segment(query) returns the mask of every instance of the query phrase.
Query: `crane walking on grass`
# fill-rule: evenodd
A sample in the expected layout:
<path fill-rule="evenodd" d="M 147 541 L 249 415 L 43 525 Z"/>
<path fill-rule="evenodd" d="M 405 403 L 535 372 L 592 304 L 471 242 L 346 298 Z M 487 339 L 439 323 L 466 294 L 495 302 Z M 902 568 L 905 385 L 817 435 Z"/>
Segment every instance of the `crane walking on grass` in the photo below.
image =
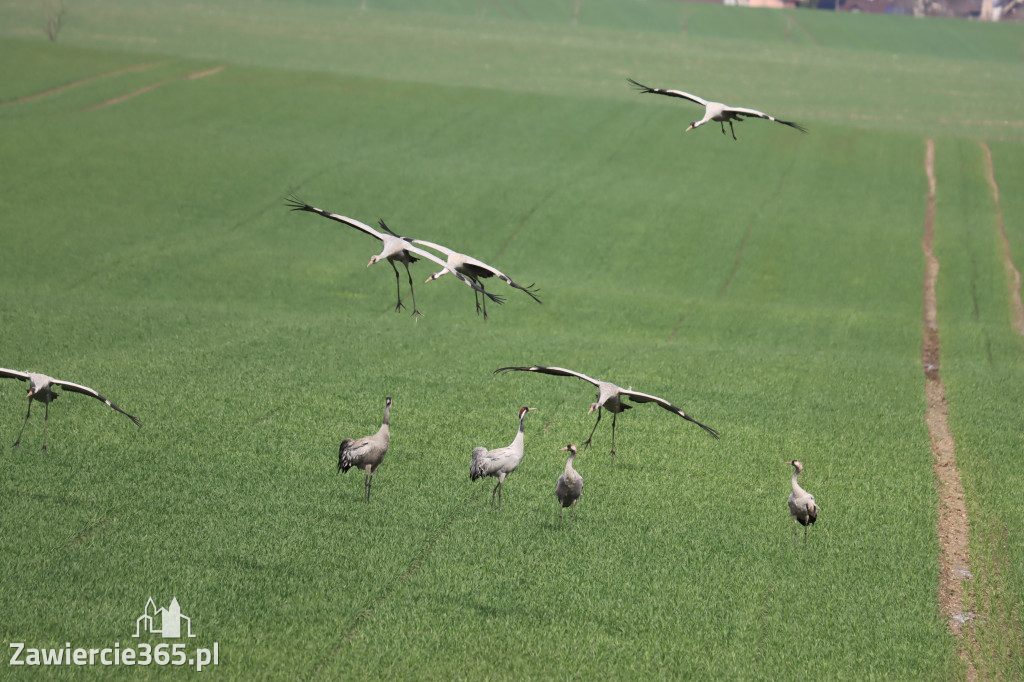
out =
<path fill-rule="evenodd" d="M 498 509 L 501 510 L 501 491 L 504 478 L 518 467 L 524 455 L 524 418 L 527 413 L 537 408 L 521 407 L 519 411 L 519 426 L 518 431 L 512 443 L 508 446 L 492 450 L 482 447 L 474 447 L 470 467 L 470 478 L 474 481 L 482 477 L 496 477 L 498 481 L 493 490 L 491 506 L 493 509 L 495 493 L 498 499 Z"/>
<path fill-rule="evenodd" d="M 369 502 L 373 476 L 386 455 L 390 443 L 389 426 L 389 417 L 392 398 L 386 397 L 383 423 L 377 432 L 373 435 L 357 439 L 346 439 L 341 442 L 339 452 L 338 470 L 346 473 L 349 468 L 355 467 L 363 469 L 366 475 L 364 481 L 365 494 L 363 502 Z"/>
<path fill-rule="evenodd" d="M 570 444 L 559 450 L 570 452 L 564 471 L 558 478 L 555 491 L 556 496 L 560 504 L 559 513 L 559 528 L 561 528 L 564 508 L 571 507 L 569 528 L 572 527 L 575 505 L 583 490 L 583 477 L 573 468 L 573 461 L 577 454 L 577 449 L 575 445 Z"/>
<path fill-rule="evenodd" d="M 629 83 L 638 88 L 642 94 L 657 94 L 686 99 L 705 107 L 705 112 L 702 119 L 692 122 L 686 130 L 690 131 L 711 121 L 715 121 L 720 123 L 722 133 L 725 134 L 724 123 L 729 122 L 733 139 L 737 140 L 733 127 L 733 121 L 741 122 L 746 117 L 753 117 L 762 118 L 794 128 L 802 132 L 807 132 L 803 126 L 795 122 L 778 119 L 763 112 L 753 109 L 728 106 L 722 103 L 709 101 L 695 95 L 678 90 L 653 88 L 640 84 L 632 79 L 628 79 Z"/>
<path fill-rule="evenodd" d="M 529 367 L 505 367 L 497 369 L 495 373 L 513 370 L 535 372 L 559 376 L 575 377 L 595 385 L 599 391 L 596 402 L 591 404 L 588 413 L 598 411 L 597 419 L 590 435 L 583 444 L 584 448 L 588 448 L 601 418 L 601 409 L 606 409 L 613 414 L 611 458 L 614 463 L 615 449 L 614 439 L 617 414 L 633 407 L 622 402 L 624 397 L 635 403 L 655 402 L 665 409 L 699 426 L 715 438 L 719 439 L 719 432 L 689 416 L 680 408 L 657 396 L 622 388 L 610 382 L 594 379 L 584 374 L 559 367 L 531 366 Z"/>
<path fill-rule="evenodd" d="M 472 257 L 455 251 L 444 246 L 424 240 L 412 239 L 412 243 L 427 247 L 445 255 L 447 259 L 446 268 L 432 274 L 425 282 L 429 282 L 439 278 L 448 272 L 454 272 L 461 273 L 478 285 L 481 292 L 485 293 L 483 284 L 480 280 L 496 276 L 510 286 L 525 292 L 537 302 L 542 303 L 536 295 L 537 290 L 534 285 L 522 286 L 494 267 Z M 474 289 L 477 314 L 483 313 L 484 320 L 487 320 L 486 303 L 486 296 L 481 307 L 480 294 Z M 384 223 L 380 221 L 380 227 L 397 237 Z"/>
<path fill-rule="evenodd" d="M 792 491 L 788 498 L 788 505 L 794 521 L 794 544 L 796 548 L 798 529 L 797 524 L 804 525 L 804 542 L 806 546 L 807 526 L 812 525 L 816 522 L 819 509 L 812 494 L 805 491 L 797 482 L 797 476 L 804 470 L 804 465 L 798 459 L 787 462 L 794 467 L 791 483 Z"/>
<path fill-rule="evenodd" d="M 16 449 L 20 444 L 21 438 L 30 416 L 32 401 L 39 401 L 45 404 L 43 440 L 42 451 L 47 452 L 47 432 L 49 404 L 60 396 L 53 389 L 58 386 L 65 390 L 90 396 L 103 402 L 112 409 L 125 415 L 138 426 L 142 426 L 140 420 L 122 409 L 91 388 L 71 382 L 56 379 L 40 373 L 22 372 L 8 369 L 0 368 L 0 378 L 12 378 L 29 382 L 28 395 L 28 410 L 20 432 L 12 447 Z"/>
<path fill-rule="evenodd" d="M 419 260 L 413 254 L 426 258 L 435 262 L 447 269 L 446 263 L 430 252 L 412 246 L 408 240 L 391 234 L 383 234 L 357 220 L 320 209 L 304 202 L 293 195 L 287 199 L 292 210 L 311 212 L 357 229 L 381 241 L 382 249 L 380 253 L 372 257 L 366 267 L 387 259 L 395 273 L 398 299 L 395 310 L 399 311 L 405 307 L 401 300 L 399 274 L 394 262 L 399 262 L 403 264 L 407 272 L 410 290 L 413 302 L 413 317 L 422 315 L 416 305 L 411 274 L 409 265 Z M 482 288 L 459 273 L 452 271 L 457 278 L 475 290 L 483 293 L 499 304 L 503 302 L 502 298 L 484 292 Z"/>

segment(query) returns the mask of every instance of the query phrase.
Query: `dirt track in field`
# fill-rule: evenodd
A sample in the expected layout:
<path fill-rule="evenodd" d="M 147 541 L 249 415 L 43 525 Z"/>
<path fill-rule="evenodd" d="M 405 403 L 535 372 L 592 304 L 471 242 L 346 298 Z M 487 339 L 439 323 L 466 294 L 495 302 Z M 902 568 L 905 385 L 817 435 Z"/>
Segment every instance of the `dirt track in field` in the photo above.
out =
<path fill-rule="evenodd" d="M 1005 228 L 999 197 L 999 188 L 995 178 L 994 168 L 991 151 L 986 142 L 979 142 L 985 154 L 986 164 L 986 175 L 993 195 L 1003 252 L 1004 267 L 1007 274 L 1013 329 L 1018 333 L 1024 335 L 1024 306 L 1021 299 L 1021 274 L 1013 262 L 1011 250 Z"/>
<path fill-rule="evenodd" d="M 922 247 L 926 260 L 923 294 L 924 302 L 924 328 L 921 363 L 925 376 L 926 418 L 939 498 L 937 533 L 940 547 L 940 573 L 939 596 L 940 611 L 954 634 L 959 637 L 958 652 L 965 662 L 968 680 L 978 679 L 968 651 L 972 644 L 970 635 L 965 637 L 963 625 L 974 615 L 964 613 L 964 581 L 971 578 L 968 550 L 969 527 L 964 492 L 955 456 L 955 442 L 948 425 L 948 406 L 945 389 L 940 376 L 940 343 L 937 320 L 936 285 L 940 265 L 933 250 L 936 184 L 934 169 L 935 141 L 927 139 L 925 167 L 929 185 Z"/>
<path fill-rule="evenodd" d="M 84 111 L 92 111 L 114 105 L 145 93 L 167 84 L 187 80 L 194 80 L 215 74 L 226 68 L 223 66 L 219 66 L 208 70 L 149 84 L 132 92 L 85 108 Z"/>
<path fill-rule="evenodd" d="M 0 103 L 0 105 L 17 104 L 56 94 L 101 78 L 113 77 L 133 72 L 146 70 L 155 66 L 157 62 L 148 62 L 141 64 L 135 65 L 118 70 L 88 77 L 43 91 L 24 96 L 10 101 Z"/>

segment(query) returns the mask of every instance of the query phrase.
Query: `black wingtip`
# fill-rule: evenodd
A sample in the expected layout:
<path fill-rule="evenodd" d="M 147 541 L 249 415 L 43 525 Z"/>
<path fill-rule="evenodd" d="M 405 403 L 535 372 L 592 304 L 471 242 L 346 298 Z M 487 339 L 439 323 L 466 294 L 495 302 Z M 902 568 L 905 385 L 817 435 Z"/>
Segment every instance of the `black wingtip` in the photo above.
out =
<path fill-rule="evenodd" d="M 632 85 L 640 90 L 643 94 L 652 93 L 653 89 L 638 82 L 631 78 L 627 78 L 627 81 Z"/>
<path fill-rule="evenodd" d="M 694 422 L 706 431 L 714 438 L 717 440 L 720 439 L 720 433 L 715 429 L 694 420 Z"/>
<path fill-rule="evenodd" d="M 313 211 L 313 207 L 301 200 L 292 192 L 286 199 L 286 202 L 289 208 L 294 211 Z"/>
<path fill-rule="evenodd" d="M 538 303 L 543 303 L 536 294 L 540 291 L 535 285 L 531 283 L 530 285 L 524 286 L 518 285 L 514 285 L 515 287 L 520 289 L 527 293 L 534 300 Z"/>
<path fill-rule="evenodd" d="M 781 123 L 796 129 L 805 134 L 809 131 L 802 125 L 798 123 L 790 121 L 784 121 L 776 119 Z"/>

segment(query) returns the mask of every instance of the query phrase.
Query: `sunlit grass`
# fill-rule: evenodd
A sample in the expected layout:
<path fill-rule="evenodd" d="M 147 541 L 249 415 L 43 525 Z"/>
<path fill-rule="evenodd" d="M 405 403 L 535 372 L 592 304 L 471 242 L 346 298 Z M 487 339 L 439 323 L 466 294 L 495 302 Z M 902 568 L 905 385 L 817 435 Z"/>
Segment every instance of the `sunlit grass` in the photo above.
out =
<path fill-rule="evenodd" d="M 70 394 L 51 406 L 50 454 L 40 457 L 41 414 L 33 416 L 19 452 L 0 455 L 0 549 L 8 559 L 0 599 L 4 640 L 100 646 L 126 637 L 146 598 L 179 599 L 207 643 L 220 642 L 223 672 L 235 678 L 309 674 L 350 678 L 696 677 L 945 678 L 958 676 L 954 644 L 937 610 L 936 510 L 920 366 L 924 141 L 900 122 L 871 133 L 812 108 L 809 100 L 868 86 L 869 77 L 841 83 L 834 66 L 812 63 L 822 49 L 765 37 L 786 27 L 780 14 L 741 33 L 701 38 L 774 45 L 806 67 L 792 111 L 783 96 L 766 102 L 803 116 L 809 135 L 757 120 L 737 125 L 738 143 L 712 129 L 683 134 L 691 109 L 629 93 L 622 73 L 668 77 L 664 51 L 692 49 L 645 22 L 617 27 L 618 5 L 570 30 L 552 14 L 528 19 L 379 9 L 320 26 L 325 8 L 270 4 L 240 25 L 228 5 L 217 55 L 200 34 L 170 34 L 111 53 L 113 40 L 88 31 L 94 10 L 112 21 L 106 37 L 214 9 L 157 5 L 127 16 L 118 3 L 95 3 L 57 45 L 7 37 L 0 50 L 26 58 L 16 82 L 0 84 L 4 101 L 97 73 L 157 60 L 153 69 L 101 79 L 48 98 L 3 106 L 4 312 L 2 366 L 43 371 L 93 386 L 145 421 L 141 432 L 97 402 Z M 389 266 L 364 267 L 379 245 L 363 234 L 284 205 L 290 191 L 319 206 L 477 255 L 523 283 L 537 283 L 544 303 L 488 282 L 509 299 L 486 324 L 474 314 L 470 291 L 448 278 L 424 284 L 431 267 L 413 266 L 421 321 L 393 312 L 396 281 Z M 609 464 L 610 414 L 576 464 L 587 482 L 572 531 L 558 532 L 554 487 L 568 442 L 581 442 L 592 428 L 592 386 L 566 377 L 492 374 L 500 365 L 558 364 L 664 397 L 723 433 L 722 441 L 650 404 L 619 415 L 616 465 Z M 361 473 L 335 474 L 338 441 L 377 430 L 385 394 L 393 397 L 392 444 L 364 506 Z M 492 480 L 469 482 L 469 452 L 511 442 L 521 404 L 539 408 L 527 418 L 525 459 L 505 483 L 501 513 L 489 509 Z M 972 383 L 950 370 L 954 429 L 962 428 L 971 491 L 972 432 L 993 431 L 987 377 Z M 786 498 L 792 457 L 806 463 L 802 481 L 823 509 L 805 547 L 794 550 Z M 423 65 L 420 41 L 443 29 L 466 36 L 461 56 Z M 24 415 L 24 387 L 0 382 L 0 423 L 12 441 Z M 971 214 L 984 180 L 967 164 L 964 196 L 944 193 L 939 209 Z M 361 30 L 366 41 L 400 31 L 411 42 L 386 48 L 387 59 L 348 50 Z M 768 85 L 778 70 L 743 56 L 728 92 L 755 70 Z M 165 79 L 174 81 L 104 110 L 82 109 Z M 528 88 L 517 71 L 550 72 L 552 54 L 568 65 Z M 299 25 L 341 32 L 334 43 L 291 32 Z M 977 497 L 978 513 L 1004 514 L 1013 503 Z M 200 80 L 172 80 L 220 61 L 229 68 Z M 694 6 L 690 31 L 726 16 Z M 276 22 L 283 29 L 258 46 L 247 31 Z M 960 402 L 979 405 L 974 427 L 958 426 Z M 916 59 L 935 38 L 926 28 L 913 27 Z M 800 15 L 811 33 L 840 21 Z M 707 84 L 715 69 L 679 61 Z M 997 163 L 1019 157 L 1018 147 L 995 147 Z M 485 78 L 495 40 L 509 46 Z M 690 11 L 682 5 L 654 4 L 657 12 Z M 891 60 L 880 45 L 866 60 Z M 979 300 L 1003 296 L 992 283 Z"/>

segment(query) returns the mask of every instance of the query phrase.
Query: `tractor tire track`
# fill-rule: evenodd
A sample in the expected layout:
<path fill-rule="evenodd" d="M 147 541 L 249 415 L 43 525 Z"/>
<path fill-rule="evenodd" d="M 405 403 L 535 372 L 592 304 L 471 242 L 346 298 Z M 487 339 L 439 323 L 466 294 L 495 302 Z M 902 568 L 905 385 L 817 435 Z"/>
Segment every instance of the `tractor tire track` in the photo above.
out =
<path fill-rule="evenodd" d="M 1002 246 L 1004 267 L 1006 271 L 1011 308 L 1011 320 L 1013 329 L 1019 334 L 1024 335 L 1024 306 L 1021 299 L 1021 273 L 1014 263 L 1001 209 L 999 195 L 999 188 L 994 175 L 994 166 L 991 151 L 987 143 L 983 141 L 979 143 L 985 154 L 986 176 L 992 191 L 996 212 L 997 220 Z"/>
<path fill-rule="evenodd" d="M 940 341 L 937 322 L 936 284 L 940 265 L 933 248 L 936 186 L 934 170 L 935 145 L 931 138 L 926 141 L 925 168 L 928 181 L 928 191 L 922 247 L 925 258 L 925 270 L 923 288 L 923 318 L 924 326 L 921 361 L 925 379 L 926 411 L 925 415 L 939 496 L 937 534 L 939 541 L 939 602 L 941 614 L 958 640 L 958 655 L 965 662 L 968 680 L 978 679 L 968 650 L 971 646 L 971 637 L 964 637 L 963 625 L 970 618 L 963 613 L 965 592 L 963 582 L 970 574 L 968 547 L 969 528 L 964 491 L 956 461 L 955 442 L 948 424 L 948 403 L 944 386 L 940 376 Z"/>
<path fill-rule="evenodd" d="M 759 217 L 772 201 L 777 200 L 783 189 L 787 178 L 795 163 L 796 157 L 794 154 L 785 170 L 780 174 L 778 183 L 773 192 L 762 203 L 750 218 L 745 232 L 740 241 L 732 267 L 728 275 L 716 294 L 716 298 L 721 298 L 726 294 L 741 265 L 745 246 L 756 224 Z M 697 304 L 695 302 L 680 318 L 671 331 L 668 341 L 673 341 L 682 324 L 693 311 Z"/>
<path fill-rule="evenodd" d="M 24 96 L 16 99 L 0 102 L 0 106 L 6 105 L 23 103 L 44 97 L 54 95 L 59 93 L 99 79 L 117 76 L 138 71 L 149 70 L 158 64 L 158 62 L 148 62 L 135 65 L 110 72 L 90 76 L 43 91 Z"/>
<path fill-rule="evenodd" d="M 108 107 L 138 96 L 155 89 L 168 84 L 185 80 L 195 80 L 219 73 L 226 67 L 222 65 L 211 69 L 154 83 L 149 84 L 137 90 L 85 108 L 82 110 L 87 112 Z"/>
<path fill-rule="evenodd" d="M 515 228 L 497 251 L 495 258 L 500 259 L 505 253 L 508 248 L 518 237 L 536 213 L 550 201 L 557 193 L 571 189 L 572 187 L 585 181 L 587 178 L 580 173 L 575 176 L 559 183 L 552 183 L 546 192 L 531 206 L 527 210 Z M 615 119 L 617 112 L 613 111 L 600 120 L 589 126 L 587 130 L 588 134 L 599 129 Z M 609 154 L 609 159 L 615 156 L 627 141 L 623 140 L 622 144 Z"/>
<path fill-rule="evenodd" d="M 397 592 L 413 579 L 432 554 L 435 547 L 450 531 L 455 522 L 460 516 L 476 489 L 474 488 L 460 499 L 447 518 L 431 531 L 419 552 L 413 558 L 402 573 L 384 585 L 365 607 L 356 614 L 342 631 L 344 635 L 332 649 L 332 653 L 303 675 L 301 679 L 308 680 L 320 676 L 322 669 L 340 655 L 340 650 L 350 644 L 364 623 L 369 619 Z"/>

